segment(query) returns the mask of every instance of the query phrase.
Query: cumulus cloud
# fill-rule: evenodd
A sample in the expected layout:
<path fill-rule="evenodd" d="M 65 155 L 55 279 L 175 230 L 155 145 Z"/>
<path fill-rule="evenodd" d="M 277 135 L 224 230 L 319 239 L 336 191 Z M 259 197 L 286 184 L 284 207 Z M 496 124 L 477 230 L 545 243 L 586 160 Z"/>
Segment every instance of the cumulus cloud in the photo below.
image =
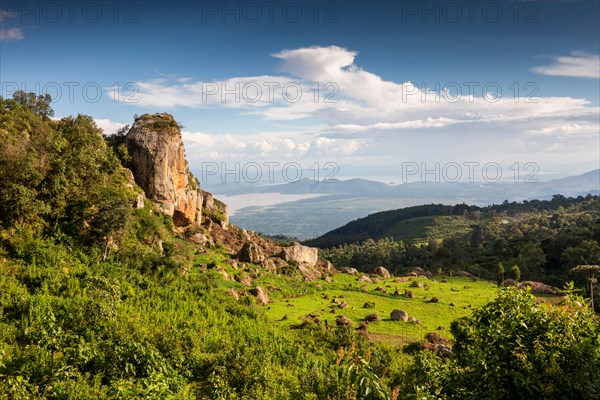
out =
<path fill-rule="evenodd" d="M 543 75 L 571 77 L 600 79 L 600 56 L 578 51 L 574 51 L 568 56 L 554 57 L 554 63 L 549 65 L 532 68 L 533 72 Z"/>
<path fill-rule="evenodd" d="M 186 145 L 193 146 L 199 157 L 251 159 L 273 157 L 327 157 L 352 161 L 372 159 L 394 161 L 419 154 L 438 160 L 485 158 L 500 162 L 503 157 L 507 162 L 518 155 L 523 157 L 532 156 L 549 159 L 543 155 L 560 147 L 564 158 L 562 162 L 579 159 L 598 152 L 598 143 L 590 134 L 600 130 L 598 119 L 600 109 L 586 99 L 570 97 L 534 96 L 516 98 L 510 88 L 501 88 L 493 82 L 479 82 L 473 91 L 465 85 L 459 88 L 459 94 L 444 86 L 444 82 L 395 82 L 363 69 L 356 64 L 357 52 L 336 46 L 284 50 L 271 55 L 280 62 L 277 74 L 227 78 L 221 81 L 207 82 L 171 76 L 162 76 L 153 80 L 137 82 L 139 106 L 167 108 L 187 107 L 191 108 L 224 107 L 255 115 L 269 121 L 295 121 L 294 124 L 311 123 L 308 137 L 292 131 L 251 133 L 250 129 L 243 135 L 184 134 Z M 557 64 L 570 65 L 571 76 L 590 76 L 593 69 L 598 73 L 597 57 L 581 53 L 574 53 L 567 59 L 557 59 Z"/>

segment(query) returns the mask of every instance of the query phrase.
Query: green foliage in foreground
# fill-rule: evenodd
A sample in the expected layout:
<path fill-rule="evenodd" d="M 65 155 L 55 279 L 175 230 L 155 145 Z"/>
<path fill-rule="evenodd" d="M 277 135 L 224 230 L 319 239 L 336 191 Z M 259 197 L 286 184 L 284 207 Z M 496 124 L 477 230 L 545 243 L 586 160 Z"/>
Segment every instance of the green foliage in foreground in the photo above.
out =
<path fill-rule="evenodd" d="M 28 263 L 13 253 L 10 262 L 2 264 L 0 275 L 0 398 L 34 399 L 165 398 L 190 399 L 280 399 L 284 398 L 313 399 L 322 398 L 345 399 L 363 398 L 360 393 L 389 393 L 390 362 L 400 350 L 368 343 L 349 327 L 326 329 L 318 326 L 298 330 L 282 329 L 268 322 L 262 310 L 250 297 L 236 301 L 224 295 L 209 275 L 197 273 L 185 278 L 179 274 L 175 257 L 168 257 L 156 271 L 136 269 L 137 264 L 114 260 L 102 262 L 100 257 L 75 256 L 66 246 L 47 240 L 33 239 L 25 243 Z M 340 359 L 339 351 L 353 356 Z M 144 264 L 142 255 L 137 261 Z M 376 395 L 373 399 L 386 398 Z"/>
<path fill-rule="evenodd" d="M 598 398 L 598 323 L 576 298 L 559 307 L 540 308 L 525 294 L 510 290 L 468 318 L 452 324 L 456 356 L 448 361 L 429 353 L 419 354 L 409 366 L 401 349 L 367 341 L 351 328 L 308 324 L 296 329 L 271 322 L 250 295 L 237 301 L 225 295 L 222 277 L 199 266 L 222 263 L 230 256 L 221 249 L 201 249 L 177 236 L 170 219 L 154 212 L 150 200 L 142 210 L 130 207 L 138 188 L 130 187 L 118 159 L 127 160 L 126 154 L 114 155 L 118 140 L 111 147 L 88 115 L 51 120 L 47 99 L 20 95 L 16 100 L 0 100 L 0 399 L 288 399 L 315 399 L 472 398 Z"/>
<path fill-rule="evenodd" d="M 417 356 L 408 373 L 415 398 L 424 399 L 454 398 L 467 399 L 600 399 L 600 326 L 588 306 L 583 306 L 581 297 L 568 296 L 561 306 L 538 306 L 530 294 L 513 288 L 503 290 L 496 300 L 474 312 L 473 316 L 456 320 L 450 328 L 455 338 L 454 357 L 448 360 L 429 353 L 423 353 Z"/>

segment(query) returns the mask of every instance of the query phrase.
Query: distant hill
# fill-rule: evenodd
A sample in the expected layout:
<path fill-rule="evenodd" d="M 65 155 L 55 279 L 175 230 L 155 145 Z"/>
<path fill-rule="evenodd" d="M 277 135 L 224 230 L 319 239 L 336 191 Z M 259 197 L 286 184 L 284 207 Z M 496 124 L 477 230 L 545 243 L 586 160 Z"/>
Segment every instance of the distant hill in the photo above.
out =
<path fill-rule="evenodd" d="M 537 213 L 556 210 L 560 207 L 566 207 L 574 201 L 561 195 L 555 195 L 552 200 L 536 200 L 519 203 L 506 201 L 501 204 L 484 207 L 472 206 L 464 204 L 451 205 L 433 204 L 415 206 L 375 213 L 348 223 L 317 238 L 306 241 L 308 245 L 324 248 L 329 248 L 350 243 L 359 243 L 369 239 L 377 240 L 385 238 L 392 238 L 397 241 L 414 242 L 445 239 L 470 232 L 473 224 L 477 224 L 499 213 L 505 213 L 511 215 L 522 213 Z M 586 199 L 599 197 L 588 195 Z M 578 198 L 584 200 L 583 196 Z"/>
<path fill-rule="evenodd" d="M 535 183 L 513 183 L 509 182 L 489 183 L 411 183 L 399 185 L 388 185 L 384 183 L 360 179 L 355 179 L 333 183 L 314 182 L 308 178 L 297 182 L 280 185 L 243 185 L 223 187 L 225 195 L 256 193 L 262 193 L 267 196 L 271 193 L 298 194 L 319 194 L 319 197 L 264 206 L 251 206 L 239 209 L 230 219 L 233 223 L 242 227 L 271 235 L 282 234 L 303 239 L 312 239 L 354 220 L 381 211 L 433 203 L 450 204 L 459 204 L 463 203 L 483 207 L 508 201 L 550 200 L 555 193 L 572 197 L 600 194 L 600 170 L 595 170 L 581 175 Z M 213 189 L 215 193 L 224 193 Z"/>

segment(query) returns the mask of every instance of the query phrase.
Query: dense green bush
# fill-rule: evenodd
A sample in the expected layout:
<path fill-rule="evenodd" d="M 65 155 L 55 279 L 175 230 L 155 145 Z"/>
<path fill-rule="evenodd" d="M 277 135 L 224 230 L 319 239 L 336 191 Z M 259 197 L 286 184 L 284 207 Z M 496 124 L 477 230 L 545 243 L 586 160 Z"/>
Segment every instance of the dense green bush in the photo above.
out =
<path fill-rule="evenodd" d="M 453 359 L 445 359 L 429 352 L 419 354 L 409 372 L 410 384 L 405 394 L 406 398 L 450 398 L 473 399 L 529 399 L 533 398 L 556 399 L 600 399 L 600 325 L 589 308 L 582 304 L 582 299 L 572 295 L 565 298 L 564 303 L 559 306 L 538 305 L 529 293 L 511 287 L 503 290 L 496 300 L 474 312 L 472 317 L 467 317 L 453 322 L 451 329 L 455 339 Z"/>

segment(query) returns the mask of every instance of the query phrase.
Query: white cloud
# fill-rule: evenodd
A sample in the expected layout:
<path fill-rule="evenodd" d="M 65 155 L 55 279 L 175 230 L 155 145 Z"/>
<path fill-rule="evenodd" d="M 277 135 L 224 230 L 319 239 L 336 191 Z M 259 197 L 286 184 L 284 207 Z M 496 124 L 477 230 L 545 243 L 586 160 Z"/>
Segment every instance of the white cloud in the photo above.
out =
<path fill-rule="evenodd" d="M 562 56 L 553 58 L 555 62 L 549 65 L 532 68 L 531 70 L 536 73 L 544 75 L 585 78 L 591 78 L 600 79 L 600 56 L 578 51 L 573 51 L 570 56 Z"/>
<path fill-rule="evenodd" d="M 10 41 L 18 41 L 24 39 L 24 36 L 20 28 L 11 28 L 7 29 L 0 29 L 0 42 L 5 41 L 9 42 Z"/>
<path fill-rule="evenodd" d="M 599 151 L 597 137 L 599 108 L 585 99 L 570 97 L 548 97 L 514 98 L 510 88 L 503 88 L 502 96 L 494 98 L 484 96 L 480 89 L 488 82 L 481 82 L 475 95 L 469 95 L 466 85 L 462 87 L 462 96 L 453 98 L 448 91 L 436 88 L 435 81 L 427 84 L 389 81 L 356 65 L 357 52 L 334 46 L 285 50 L 271 55 L 281 61 L 278 74 L 228 78 L 222 81 L 206 83 L 192 79 L 164 75 L 157 79 L 137 83 L 139 105 L 163 109 L 182 107 L 194 108 L 221 107 L 239 110 L 272 121 L 298 121 L 285 132 L 253 132 L 250 125 L 243 135 L 210 135 L 206 133 L 184 133 L 184 140 L 198 160 L 311 159 L 324 158 L 350 162 L 396 162 L 401 159 L 424 157 L 434 160 L 487 160 L 512 162 L 515 157 L 537 157 L 541 160 L 563 162 L 578 161 Z M 580 65 L 579 75 L 589 74 L 592 56 L 574 53 L 578 61 L 560 61 L 564 64 Z M 287 101 L 280 89 L 286 85 L 302 89 L 302 96 L 296 101 Z M 258 101 L 247 101 L 256 94 L 249 91 L 257 86 L 263 91 Z M 231 93 L 222 97 L 223 88 L 231 89 L 238 87 L 238 99 Z M 267 91 L 271 87 L 280 88 L 273 93 Z M 562 160 L 556 159 L 560 147 Z M 331 95 L 333 102 L 324 101 Z M 317 99 L 314 87 L 319 87 Z M 310 126 L 301 127 L 305 120 Z M 312 132 L 307 136 L 300 133 Z"/>
<path fill-rule="evenodd" d="M 127 125 L 126 123 L 122 123 L 110 120 L 111 119 L 94 119 L 94 121 L 98 127 L 102 129 L 103 130 L 105 135 L 108 135 L 116 133 L 118 129 L 122 128 L 123 126 Z"/>

